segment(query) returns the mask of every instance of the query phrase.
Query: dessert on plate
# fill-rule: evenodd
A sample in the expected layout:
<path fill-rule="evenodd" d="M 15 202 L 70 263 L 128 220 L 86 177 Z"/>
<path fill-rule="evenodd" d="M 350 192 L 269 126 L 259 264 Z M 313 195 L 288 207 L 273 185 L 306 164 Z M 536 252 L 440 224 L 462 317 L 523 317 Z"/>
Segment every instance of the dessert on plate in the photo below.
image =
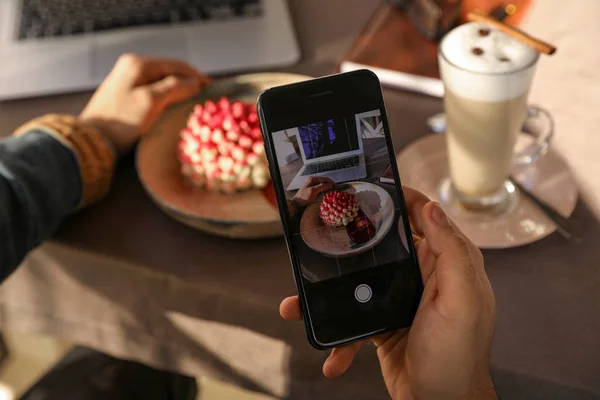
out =
<path fill-rule="evenodd" d="M 376 233 L 376 228 L 370 219 L 361 211 L 355 196 L 350 193 L 336 190 L 325 193 L 320 204 L 319 215 L 323 223 L 331 227 L 345 227 L 348 235 L 352 242 L 359 245 L 366 243 L 374 237 Z"/>
<path fill-rule="evenodd" d="M 353 194 L 347 192 L 335 190 L 325 193 L 320 204 L 320 217 L 323 223 L 332 227 L 346 226 L 358 215 L 359 207 L 355 197 Z"/>
<path fill-rule="evenodd" d="M 269 182 L 270 178 L 264 148 L 264 144 L 255 105 L 236 101 L 232 102 L 224 96 L 218 102 L 208 101 L 201 105 L 196 105 L 188 120 L 187 126 L 181 131 L 178 147 L 178 157 L 181 163 L 181 173 L 194 185 L 213 191 L 229 193 L 251 189 L 264 188 Z"/>

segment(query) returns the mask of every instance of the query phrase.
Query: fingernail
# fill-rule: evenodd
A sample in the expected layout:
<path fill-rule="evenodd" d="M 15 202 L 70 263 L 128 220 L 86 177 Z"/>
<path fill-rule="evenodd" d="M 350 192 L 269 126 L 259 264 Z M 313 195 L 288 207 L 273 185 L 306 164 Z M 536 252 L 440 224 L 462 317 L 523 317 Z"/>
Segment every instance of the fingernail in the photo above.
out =
<path fill-rule="evenodd" d="M 442 227 L 450 225 L 449 224 L 449 222 L 448 218 L 441 207 L 438 203 L 434 203 L 431 214 L 432 218 L 438 225 Z"/>

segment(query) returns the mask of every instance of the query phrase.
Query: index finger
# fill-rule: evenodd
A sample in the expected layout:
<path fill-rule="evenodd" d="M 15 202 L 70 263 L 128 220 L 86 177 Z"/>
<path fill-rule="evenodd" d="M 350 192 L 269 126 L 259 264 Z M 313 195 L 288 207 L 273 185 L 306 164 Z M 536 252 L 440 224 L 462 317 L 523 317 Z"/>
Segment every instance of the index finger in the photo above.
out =
<path fill-rule="evenodd" d="M 309 176 L 305 182 L 303 186 L 306 187 L 310 187 L 314 185 L 318 182 L 316 177 L 314 176 Z"/>
<path fill-rule="evenodd" d="M 298 321 L 302 320 L 301 306 L 300 305 L 299 297 L 297 296 L 291 296 L 286 298 L 281 302 L 280 307 L 280 314 L 283 319 L 293 321 Z"/>
<path fill-rule="evenodd" d="M 422 213 L 423 207 L 430 202 L 430 199 L 422 193 L 414 189 L 407 186 L 402 187 L 406 206 L 413 231 L 422 237 L 424 228 Z"/>
<path fill-rule="evenodd" d="M 325 191 L 330 190 L 333 186 L 332 184 L 326 183 L 320 183 L 310 188 L 311 192 L 315 197 Z"/>
<path fill-rule="evenodd" d="M 143 84 L 153 82 L 164 78 L 171 75 L 174 75 L 186 78 L 197 78 L 203 83 L 209 83 L 211 79 L 209 79 L 192 66 L 182 61 L 170 59 L 158 58 L 142 58 L 142 64 L 143 76 L 144 82 L 140 82 Z"/>
<path fill-rule="evenodd" d="M 330 178 L 326 176 L 321 176 L 317 177 L 318 181 L 323 184 L 328 184 L 333 185 L 337 182 L 334 181 Z"/>

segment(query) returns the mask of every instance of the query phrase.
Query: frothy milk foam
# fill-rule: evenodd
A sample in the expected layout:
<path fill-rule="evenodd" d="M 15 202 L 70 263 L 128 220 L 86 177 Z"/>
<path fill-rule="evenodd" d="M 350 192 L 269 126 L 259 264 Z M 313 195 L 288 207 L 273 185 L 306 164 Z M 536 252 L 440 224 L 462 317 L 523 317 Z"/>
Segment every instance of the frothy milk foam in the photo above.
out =
<path fill-rule="evenodd" d="M 538 55 L 534 49 L 503 33 L 481 23 L 468 23 L 455 28 L 442 40 L 439 59 L 441 75 L 446 89 L 445 100 L 445 109 L 448 120 L 447 136 L 451 175 L 455 187 L 464 194 L 477 196 L 491 194 L 501 189 L 510 169 L 513 151 L 517 136 L 524 121 L 527 108 L 526 102 Z"/>

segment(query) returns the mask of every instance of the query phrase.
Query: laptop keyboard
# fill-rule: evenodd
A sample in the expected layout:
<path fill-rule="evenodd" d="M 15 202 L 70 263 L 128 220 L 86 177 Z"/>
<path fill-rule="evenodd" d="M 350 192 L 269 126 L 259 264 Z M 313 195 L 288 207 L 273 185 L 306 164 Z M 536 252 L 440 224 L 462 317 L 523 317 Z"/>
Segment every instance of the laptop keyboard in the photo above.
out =
<path fill-rule="evenodd" d="M 310 175 L 322 172 L 332 171 L 336 170 L 340 170 L 357 166 L 360 164 L 360 156 L 353 156 L 351 157 L 345 158 L 313 164 L 307 164 L 302 174 L 303 176 Z"/>
<path fill-rule="evenodd" d="M 261 0 L 21 0 L 21 13 L 18 40 L 34 39 L 48 37 L 60 37 L 132 27 L 189 22 L 230 19 L 235 18 L 256 17 L 262 15 L 262 7 Z"/>

